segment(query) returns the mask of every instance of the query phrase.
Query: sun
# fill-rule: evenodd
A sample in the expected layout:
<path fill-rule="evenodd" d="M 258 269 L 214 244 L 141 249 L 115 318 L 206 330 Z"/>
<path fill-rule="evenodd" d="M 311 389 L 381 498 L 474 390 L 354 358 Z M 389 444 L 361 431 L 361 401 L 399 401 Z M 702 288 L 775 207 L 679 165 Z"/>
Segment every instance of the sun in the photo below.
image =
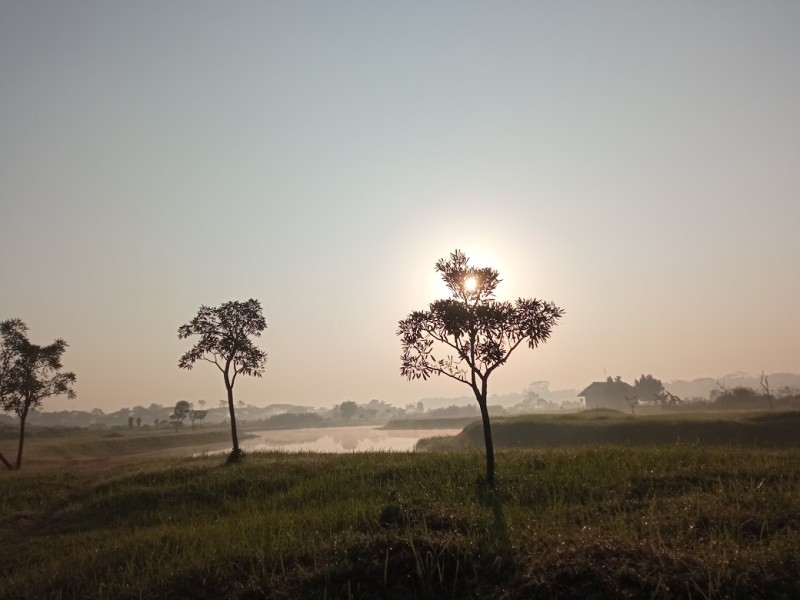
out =
<path fill-rule="evenodd" d="M 473 292 L 477 289 L 478 285 L 478 281 L 476 277 L 472 276 L 469 276 L 464 279 L 463 285 L 466 292 Z"/>

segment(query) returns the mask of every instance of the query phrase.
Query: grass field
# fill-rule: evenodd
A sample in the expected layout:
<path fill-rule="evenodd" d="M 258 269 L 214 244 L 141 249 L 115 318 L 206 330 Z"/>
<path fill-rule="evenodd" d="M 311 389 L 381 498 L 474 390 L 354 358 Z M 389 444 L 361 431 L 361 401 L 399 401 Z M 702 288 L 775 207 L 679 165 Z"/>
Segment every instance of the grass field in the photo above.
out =
<path fill-rule="evenodd" d="M 113 460 L 102 447 L 66 468 L 60 463 L 36 463 L 28 470 L 0 473 L 0 598 L 799 598 L 800 593 L 800 449 L 674 444 L 661 446 L 596 445 L 500 450 L 497 457 L 497 492 L 483 486 L 484 455 L 478 450 L 399 454 L 315 454 L 251 453 L 242 464 L 225 466 L 219 457 Z"/>

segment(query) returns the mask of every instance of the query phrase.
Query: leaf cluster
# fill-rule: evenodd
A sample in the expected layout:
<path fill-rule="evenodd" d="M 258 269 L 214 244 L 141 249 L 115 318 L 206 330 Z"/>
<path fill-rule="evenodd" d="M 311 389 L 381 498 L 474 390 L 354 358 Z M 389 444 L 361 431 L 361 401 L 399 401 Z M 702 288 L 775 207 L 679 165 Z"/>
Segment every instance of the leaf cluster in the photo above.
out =
<path fill-rule="evenodd" d="M 412 312 L 407 318 L 400 321 L 398 331 L 402 344 L 401 374 L 409 379 L 426 379 L 432 375 L 444 375 L 469 385 L 475 385 L 476 378 L 484 382 L 494 370 L 506 362 L 513 351 L 524 342 L 532 349 L 547 341 L 554 326 L 565 311 L 553 303 L 541 300 L 520 298 L 513 302 L 494 300 L 494 292 L 500 280 L 497 270 L 489 268 L 475 268 L 461 251 L 455 250 L 448 260 L 442 259 L 436 263 L 436 269 L 451 292 L 451 298 L 431 302 L 428 310 Z M 466 284 L 471 278 L 473 286 Z"/>

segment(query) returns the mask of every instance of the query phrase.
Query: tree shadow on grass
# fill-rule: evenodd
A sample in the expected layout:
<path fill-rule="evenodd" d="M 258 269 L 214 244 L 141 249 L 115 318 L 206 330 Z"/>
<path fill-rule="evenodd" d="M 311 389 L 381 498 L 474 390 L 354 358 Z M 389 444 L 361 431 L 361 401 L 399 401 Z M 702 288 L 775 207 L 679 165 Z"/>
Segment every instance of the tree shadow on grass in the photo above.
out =
<path fill-rule="evenodd" d="M 503 500 L 498 490 L 488 485 L 487 481 L 481 477 L 476 481 L 477 496 L 479 503 L 490 510 L 491 516 L 486 532 L 486 537 L 484 541 L 488 550 L 496 557 L 498 561 L 508 567 L 512 564 L 512 546 L 504 513 Z"/>

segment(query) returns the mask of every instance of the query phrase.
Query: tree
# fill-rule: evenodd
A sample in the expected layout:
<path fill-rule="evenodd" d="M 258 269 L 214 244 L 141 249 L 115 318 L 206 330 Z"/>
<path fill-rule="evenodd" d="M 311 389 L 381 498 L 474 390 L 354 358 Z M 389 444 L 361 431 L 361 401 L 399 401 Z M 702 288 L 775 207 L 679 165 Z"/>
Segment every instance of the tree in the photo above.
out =
<path fill-rule="evenodd" d="M 769 381 L 769 377 L 765 375 L 763 370 L 760 377 L 760 384 L 765 393 L 769 403 L 769 407 L 771 410 L 774 409 L 773 401 L 773 397 L 771 391 Z"/>
<path fill-rule="evenodd" d="M 191 406 L 187 401 L 181 400 L 176 403 L 172 413 L 169 417 L 170 422 L 175 428 L 175 432 L 177 433 L 178 428 L 186 417 L 190 414 Z"/>
<path fill-rule="evenodd" d="M 358 412 L 359 408 L 356 402 L 348 400 L 343 402 L 337 407 L 340 414 L 343 420 L 349 422 Z"/>
<path fill-rule="evenodd" d="M 142 418 L 141 416 L 137 416 L 136 421 L 137 428 L 141 428 Z"/>
<path fill-rule="evenodd" d="M 242 452 L 239 447 L 236 425 L 233 389 L 239 374 L 262 377 L 267 357 L 266 353 L 255 346 L 250 337 L 259 337 L 267 325 L 262 313 L 262 309 L 258 300 L 250 299 L 244 302 L 230 301 L 218 307 L 201 306 L 196 316 L 187 324 L 181 326 L 178 330 L 178 338 L 183 339 L 196 335 L 200 337 L 195 346 L 183 355 L 177 364 L 181 368 L 191 369 L 198 360 L 204 360 L 213 364 L 222 372 L 227 394 L 227 401 L 231 422 L 232 450 L 228 460 L 233 463 L 241 458 Z"/>
<path fill-rule="evenodd" d="M 18 348 L 20 341 L 24 336 L 27 330 L 27 326 L 19 319 L 11 319 L 0 324 L 0 334 L 2 337 L 2 343 L 0 343 L 0 408 L 5 409 L 5 397 L 13 392 L 12 378 L 12 368 L 19 356 Z M 0 453 L 0 461 L 9 470 L 13 469 L 13 465 Z"/>
<path fill-rule="evenodd" d="M 133 416 L 129 416 L 128 419 L 128 428 L 131 429 L 132 429 L 134 424 L 134 420 L 135 420 Z"/>
<path fill-rule="evenodd" d="M 70 399 L 75 398 L 75 393 L 72 387 L 76 380 L 76 375 L 71 372 L 61 372 L 62 367 L 61 358 L 68 345 L 63 339 L 56 339 L 51 345 L 41 346 L 30 342 L 27 337 L 28 328 L 19 318 L 0 322 L 0 334 L 2 341 L 0 349 L 0 406 L 4 412 L 14 412 L 20 419 L 19 441 L 15 469 L 21 469 L 25 437 L 25 428 L 26 420 L 30 412 L 42 406 L 43 401 L 52 396 L 66 395 Z M 2 461 L 8 466 L 8 462 L 3 457 Z"/>
<path fill-rule="evenodd" d="M 664 393 L 664 387 L 662 381 L 649 374 L 643 375 L 638 379 L 634 379 L 634 387 L 637 398 L 642 401 L 650 403 L 657 402 Z"/>
<path fill-rule="evenodd" d="M 674 406 L 681 403 L 681 399 L 677 396 L 667 391 L 663 385 L 662 381 L 649 374 L 642 376 L 634 381 L 635 398 L 632 399 L 641 403 L 656 405 L 660 405 L 661 407 Z"/>
<path fill-rule="evenodd" d="M 193 430 L 195 426 L 195 421 L 203 421 L 207 414 L 207 410 L 190 410 L 188 414 L 190 420 L 192 425 Z"/>
<path fill-rule="evenodd" d="M 411 380 L 420 378 L 425 380 L 432 375 L 443 375 L 470 387 L 479 405 L 482 418 L 487 464 L 487 483 L 494 487 L 494 455 L 487 401 L 489 377 L 497 368 L 506 363 L 512 352 L 524 342 L 532 349 L 549 339 L 552 329 L 565 312 L 553 303 L 535 299 L 517 299 L 514 303 L 494 300 L 495 290 L 500 281 L 499 274 L 495 269 L 473 267 L 464 253 L 456 249 L 448 259 L 440 259 L 435 266 L 451 293 L 451 297 L 431 303 L 428 310 L 413 312 L 399 323 L 398 333 L 402 342 L 401 375 Z"/>

